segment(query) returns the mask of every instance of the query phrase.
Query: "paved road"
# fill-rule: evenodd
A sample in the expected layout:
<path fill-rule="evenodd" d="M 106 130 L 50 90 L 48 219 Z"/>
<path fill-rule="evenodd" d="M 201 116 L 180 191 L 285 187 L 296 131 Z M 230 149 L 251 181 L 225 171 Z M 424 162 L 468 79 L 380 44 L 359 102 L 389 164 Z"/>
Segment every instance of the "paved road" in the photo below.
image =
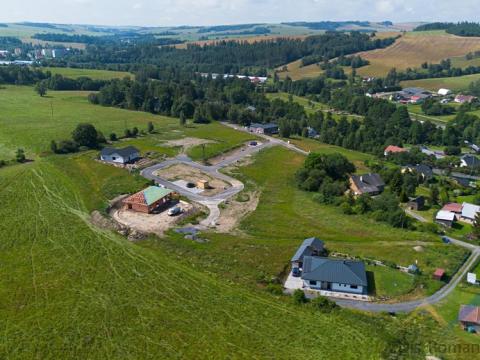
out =
<path fill-rule="evenodd" d="M 427 219 L 426 219 L 420 215 L 407 208 L 404 208 L 405 213 L 409 215 L 419 221 L 424 223 L 427 222 Z"/>
<path fill-rule="evenodd" d="M 175 191 L 193 201 L 201 204 L 205 206 L 209 209 L 209 216 L 201 222 L 197 228 L 204 229 L 215 226 L 220 215 L 219 205 L 226 200 L 232 197 L 244 189 L 244 184 L 238 180 L 222 173 L 219 170 L 237 162 L 261 150 L 275 145 L 275 143 L 266 140 L 265 142 L 256 146 L 249 146 L 243 150 L 225 158 L 218 163 L 212 166 L 203 165 L 195 162 L 186 155 L 182 154 L 173 159 L 165 161 L 147 168 L 141 171 L 142 176 L 159 184 Z M 233 186 L 218 194 L 211 196 L 205 196 L 200 193 L 194 193 L 155 174 L 157 171 L 177 164 L 185 164 L 227 182 Z"/>

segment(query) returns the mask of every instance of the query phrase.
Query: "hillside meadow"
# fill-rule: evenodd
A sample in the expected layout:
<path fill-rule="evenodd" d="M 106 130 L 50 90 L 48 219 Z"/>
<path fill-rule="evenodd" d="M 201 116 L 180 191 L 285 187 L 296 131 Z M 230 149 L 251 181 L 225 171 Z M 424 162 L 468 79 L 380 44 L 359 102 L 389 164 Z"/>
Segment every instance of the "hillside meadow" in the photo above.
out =
<path fill-rule="evenodd" d="M 419 67 L 423 62 L 438 63 L 444 59 L 466 55 L 468 53 L 480 49 L 480 38 L 476 37 L 460 37 L 451 35 L 441 32 L 411 32 L 407 33 L 400 38 L 392 45 L 384 49 L 379 49 L 358 54 L 363 58 L 370 61 L 370 65 L 358 69 L 358 74 L 364 76 L 372 76 L 381 77 L 386 75 L 390 69 L 404 70 L 409 67 L 412 68 Z"/>
<path fill-rule="evenodd" d="M 35 93 L 32 87 L 22 86 L 2 86 L 0 90 L 0 107 L 3 111 L 0 115 L 0 159 L 7 159 L 13 157 L 16 148 L 23 148 L 27 152 L 27 156 L 34 157 L 49 150 L 50 142 L 70 138 L 72 132 L 78 123 L 91 123 L 107 137 L 113 132 L 122 137 L 125 129 L 136 127 L 140 130 L 146 131 L 148 122 L 153 122 L 156 131 L 147 137 L 118 142 L 114 146 L 134 145 L 139 146 L 141 151 L 156 151 L 170 155 L 176 154 L 180 149 L 167 148 L 164 143 L 169 140 L 187 137 L 197 137 L 212 140 L 205 147 L 206 158 L 215 156 L 236 147 L 253 138 L 251 134 L 241 133 L 217 123 L 202 125 L 191 124 L 185 127 L 180 126 L 178 119 L 142 112 L 95 105 L 89 103 L 87 99 L 89 92 L 75 91 L 49 91 L 46 96 L 42 98 Z M 189 150 L 189 154 L 196 159 L 200 159 L 203 155 L 202 149 L 198 146 Z"/>
<path fill-rule="evenodd" d="M 95 199 L 129 191 L 141 185 L 125 171 L 100 164 L 93 165 L 87 154 L 71 157 L 53 156 L 31 164 L 0 168 L 0 198 L 3 205 L 0 209 L 2 241 L 0 245 L 1 276 L 0 287 L 0 328 L 3 335 L 0 341 L 0 357 L 5 358 L 159 358 L 284 358 L 329 359 L 333 357 L 370 359 L 381 358 L 397 350 L 399 335 L 410 336 L 422 343 L 438 335 L 432 320 L 421 315 L 395 319 L 352 312 L 343 310 L 328 314 L 314 311 L 310 308 L 291 305 L 288 299 L 253 290 L 211 273 L 207 267 L 199 267 L 186 256 L 176 257 L 163 249 L 137 245 L 111 232 L 98 229 L 89 222 L 89 210 L 97 205 Z M 121 178 L 115 191 L 111 192 L 112 178 Z M 423 353 L 413 352 L 410 359 L 423 358 Z M 291 334 L 303 334 L 298 341 L 292 341 Z M 223 241 L 228 244 L 230 237 L 225 236 Z"/>
<path fill-rule="evenodd" d="M 459 92 L 468 90 L 470 83 L 480 80 L 480 74 L 474 74 L 472 75 L 468 75 L 456 77 L 437 78 L 406 81 L 401 82 L 401 87 L 420 87 L 436 92 L 441 88 L 447 88 L 455 92 Z"/>
<path fill-rule="evenodd" d="M 92 79 L 99 80 L 103 80 L 122 79 L 126 77 L 134 78 L 134 75 L 128 72 L 116 71 L 104 70 L 90 69 L 62 67 L 42 67 L 41 70 L 45 71 L 49 71 L 53 74 L 58 74 L 66 77 L 75 79 L 81 77 L 88 77 Z"/>

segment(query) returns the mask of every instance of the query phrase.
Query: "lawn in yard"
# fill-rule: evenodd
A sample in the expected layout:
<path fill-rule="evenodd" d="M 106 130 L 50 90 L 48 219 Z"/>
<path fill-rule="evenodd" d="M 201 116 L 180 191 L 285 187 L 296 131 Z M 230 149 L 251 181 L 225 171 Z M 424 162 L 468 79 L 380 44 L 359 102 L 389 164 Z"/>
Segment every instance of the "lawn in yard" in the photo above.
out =
<path fill-rule="evenodd" d="M 414 286 L 414 276 L 399 271 L 388 267 L 368 265 L 365 269 L 374 273 L 375 289 L 375 296 L 380 297 L 392 297 L 402 295 L 408 293 Z"/>

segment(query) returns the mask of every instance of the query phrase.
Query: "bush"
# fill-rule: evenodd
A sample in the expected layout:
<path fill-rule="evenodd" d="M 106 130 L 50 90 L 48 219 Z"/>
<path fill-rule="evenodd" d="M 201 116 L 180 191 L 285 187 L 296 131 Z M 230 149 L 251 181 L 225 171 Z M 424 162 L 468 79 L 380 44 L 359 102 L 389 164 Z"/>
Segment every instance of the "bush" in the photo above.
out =
<path fill-rule="evenodd" d="M 61 154 L 73 153 L 78 151 L 78 144 L 75 142 L 71 140 L 62 140 L 64 141 L 60 141 L 57 147 L 57 152 Z"/>
<path fill-rule="evenodd" d="M 333 301 L 327 298 L 322 296 L 319 296 L 311 300 L 311 306 L 316 310 L 318 310 L 324 312 L 330 312 L 335 309 L 339 306 Z"/>
<path fill-rule="evenodd" d="M 283 293 L 283 289 L 282 285 L 278 284 L 275 284 L 271 283 L 266 286 L 266 290 L 270 293 L 274 295 L 282 295 Z"/>
<path fill-rule="evenodd" d="M 116 134 L 115 133 L 111 133 L 109 136 L 110 141 L 117 141 L 117 139 L 118 139 Z"/>
<path fill-rule="evenodd" d="M 302 290 L 298 289 L 296 290 L 295 290 L 292 296 L 293 302 L 298 305 L 304 304 L 308 302 L 308 300 L 305 295 L 305 294 Z"/>
<path fill-rule="evenodd" d="M 20 163 L 24 163 L 26 160 L 26 158 L 24 150 L 19 148 L 16 153 L 16 161 Z"/>

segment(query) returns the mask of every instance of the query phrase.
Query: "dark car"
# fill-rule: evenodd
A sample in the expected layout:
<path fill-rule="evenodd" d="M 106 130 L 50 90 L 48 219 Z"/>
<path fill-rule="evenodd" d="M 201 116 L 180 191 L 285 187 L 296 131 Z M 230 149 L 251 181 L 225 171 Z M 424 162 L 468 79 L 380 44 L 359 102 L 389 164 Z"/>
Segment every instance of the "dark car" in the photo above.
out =
<path fill-rule="evenodd" d="M 442 240 L 445 244 L 449 244 L 450 243 L 450 239 L 448 237 L 444 236 L 443 235 Z"/>
<path fill-rule="evenodd" d="M 299 277 L 301 276 L 301 272 L 299 268 L 296 267 L 292 269 L 292 276 L 295 277 Z"/>

